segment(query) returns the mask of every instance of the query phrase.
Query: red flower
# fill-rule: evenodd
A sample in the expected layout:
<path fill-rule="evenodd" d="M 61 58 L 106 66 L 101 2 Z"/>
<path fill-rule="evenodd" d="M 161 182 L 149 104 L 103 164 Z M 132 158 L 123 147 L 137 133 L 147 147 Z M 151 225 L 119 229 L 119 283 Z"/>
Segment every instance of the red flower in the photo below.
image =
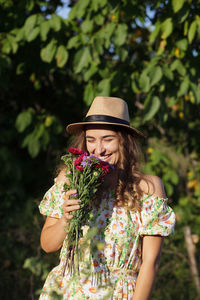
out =
<path fill-rule="evenodd" d="M 96 164 L 94 167 L 99 169 L 99 168 L 104 171 L 105 174 L 108 174 L 110 171 L 110 167 L 107 163 L 103 163 L 103 165 L 101 162 L 100 164 Z"/>
<path fill-rule="evenodd" d="M 76 169 L 82 172 L 83 171 L 83 167 L 79 166 L 76 166 Z"/>
<path fill-rule="evenodd" d="M 74 148 L 75 147 L 71 147 L 68 149 L 68 153 L 69 152 L 76 155 L 81 155 L 85 153 L 82 149 Z"/>
<path fill-rule="evenodd" d="M 74 160 L 74 165 L 78 165 L 82 162 L 83 158 L 85 155 L 85 153 L 82 154 Z"/>

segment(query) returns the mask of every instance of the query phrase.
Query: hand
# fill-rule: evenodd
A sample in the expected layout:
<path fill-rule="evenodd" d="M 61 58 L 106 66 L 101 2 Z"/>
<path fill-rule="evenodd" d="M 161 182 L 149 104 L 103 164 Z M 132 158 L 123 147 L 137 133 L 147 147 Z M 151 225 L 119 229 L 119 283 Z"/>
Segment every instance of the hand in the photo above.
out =
<path fill-rule="evenodd" d="M 63 216 L 65 220 L 69 220 L 73 218 L 73 215 L 70 214 L 70 212 L 74 211 L 79 209 L 80 207 L 79 202 L 80 204 L 81 200 L 73 199 L 69 199 L 71 195 L 76 194 L 77 191 L 75 190 L 70 190 L 66 192 L 64 198 L 65 196 L 65 201 L 62 207 L 63 209 Z"/>

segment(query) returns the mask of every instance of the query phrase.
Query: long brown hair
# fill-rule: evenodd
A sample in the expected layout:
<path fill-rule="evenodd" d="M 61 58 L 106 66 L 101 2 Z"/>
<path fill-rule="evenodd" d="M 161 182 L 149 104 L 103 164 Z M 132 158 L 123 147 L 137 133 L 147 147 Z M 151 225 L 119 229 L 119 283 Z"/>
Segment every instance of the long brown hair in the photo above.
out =
<path fill-rule="evenodd" d="M 141 180 L 145 180 L 148 185 L 148 181 L 145 177 L 141 170 L 141 165 L 142 157 L 141 150 L 139 144 L 138 137 L 133 135 L 127 130 L 121 127 L 115 126 L 110 126 L 110 128 L 116 132 L 119 138 L 119 160 L 117 166 L 118 171 L 117 174 L 117 183 L 115 191 L 116 206 L 122 206 L 129 209 L 134 211 L 139 210 L 141 205 L 142 191 L 140 185 Z M 80 134 L 76 135 L 71 143 L 73 147 L 81 149 L 87 151 L 85 135 L 85 129 Z M 62 165 L 59 171 L 64 170 L 67 166 Z"/>

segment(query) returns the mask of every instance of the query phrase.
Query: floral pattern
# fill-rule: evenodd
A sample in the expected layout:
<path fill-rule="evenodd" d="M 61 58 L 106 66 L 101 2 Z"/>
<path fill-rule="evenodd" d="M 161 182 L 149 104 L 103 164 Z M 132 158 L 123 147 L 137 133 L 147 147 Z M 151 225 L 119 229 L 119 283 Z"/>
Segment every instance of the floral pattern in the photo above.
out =
<path fill-rule="evenodd" d="M 80 259 L 79 276 L 72 276 L 66 268 L 67 237 L 65 240 L 62 247 L 60 255 L 60 263 L 49 273 L 40 296 L 40 300 L 45 300 L 56 299 L 55 294 L 61 295 L 62 299 L 74 300 L 91 299 L 99 300 L 108 299 L 119 300 L 132 299 L 135 288 L 136 281 L 141 265 L 141 237 L 144 235 L 156 235 L 167 236 L 173 232 L 175 223 L 175 215 L 173 211 L 167 204 L 167 199 L 156 197 L 152 195 L 143 195 L 141 211 L 133 212 L 115 205 L 114 193 L 108 194 L 104 193 L 102 199 L 99 209 L 93 209 L 93 218 L 89 220 L 83 231 L 85 235 L 88 229 L 96 226 L 97 230 L 95 234 L 92 238 L 88 247 L 83 252 Z M 62 184 L 55 183 L 45 195 L 39 206 L 40 212 L 44 215 L 57 218 L 61 218 L 62 214 L 63 195 Z M 98 244 L 104 247 L 94 247 L 91 255 L 90 247 Z M 80 246 L 83 239 L 84 237 L 80 241 Z"/>

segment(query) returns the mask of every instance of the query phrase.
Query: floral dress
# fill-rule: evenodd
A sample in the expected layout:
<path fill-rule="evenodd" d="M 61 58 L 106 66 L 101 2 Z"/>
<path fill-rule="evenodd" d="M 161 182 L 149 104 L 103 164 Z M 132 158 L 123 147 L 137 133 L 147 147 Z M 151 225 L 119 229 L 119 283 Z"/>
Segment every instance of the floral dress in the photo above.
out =
<path fill-rule="evenodd" d="M 79 264 L 79 276 L 72 276 L 66 267 L 67 247 L 67 236 L 63 244 L 60 255 L 60 263 L 48 275 L 40 296 L 40 300 L 60 299 L 73 300 L 96 299 L 102 299 L 129 300 L 133 298 L 137 278 L 141 265 L 141 237 L 144 235 L 156 235 L 167 236 L 173 231 L 175 222 L 175 215 L 173 211 L 167 204 L 167 199 L 146 195 L 142 199 L 141 211 L 133 212 L 115 205 L 114 193 L 103 193 L 102 200 L 99 208 L 92 211 L 93 217 L 83 229 L 83 236 L 87 233 L 88 229 L 96 226 L 97 230 L 90 242 L 90 246 L 86 247 L 81 253 Z M 55 183 L 46 193 L 39 206 L 41 214 L 56 218 L 62 218 L 62 213 L 63 195 L 62 184 Z M 91 244 L 96 245 L 91 251 Z M 79 242 L 81 250 L 81 239 Z"/>

